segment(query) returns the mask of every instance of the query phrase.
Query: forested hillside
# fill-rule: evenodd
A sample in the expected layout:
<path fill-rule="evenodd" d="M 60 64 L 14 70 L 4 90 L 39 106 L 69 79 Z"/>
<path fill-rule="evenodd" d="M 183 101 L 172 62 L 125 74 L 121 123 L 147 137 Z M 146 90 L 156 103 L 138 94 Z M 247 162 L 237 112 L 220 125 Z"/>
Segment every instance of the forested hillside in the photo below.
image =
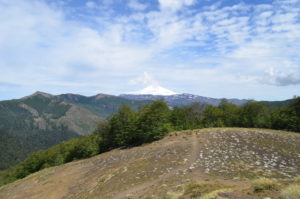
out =
<path fill-rule="evenodd" d="M 1 150 L 0 155 L 0 170 L 6 169 L 24 159 L 30 153 L 39 150 L 46 149 L 63 141 L 82 136 L 93 132 L 98 122 L 118 111 L 122 105 L 127 105 L 136 110 L 150 101 L 140 101 L 130 100 L 110 95 L 100 94 L 89 97 L 73 94 L 53 95 L 41 92 L 37 92 L 29 96 L 20 99 L 3 101 L 0 102 L 0 136 L 4 139 L 0 139 Z"/>
<path fill-rule="evenodd" d="M 63 141 L 82 136 L 92 132 L 101 118 L 93 114 L 87 110 L 75 105 L 65 102 L 47 94 L 41 93 L 35 93 L 34 95 L 17 100 L 4 101 L 0 102 L 0 125 L 1 133 L 0 146 L 2 147 L 1 154 L 0 168 L 4 169 L 22 160 L 31 152 L 48 148 Z"/>
<path fill-rule="evenodd" d="M 119 108 L 123 105 L 126 105 L 130 107 L 134 110 L 137 110 L 138 108 L 143 106 L 151 102 L 150 100 L 133 100 L 106 94 L 99 94 L 94 96 L 88 97 L 80 95 L 72 94 L 63 94 L 57 96 L 58 98 L 73 104 L 75 104 L 85 108 L 95 114 L 99 116 L 99 117 L 106 118 L 117 112 Z"/>
<path fill-rule="evenodd" d="M 12 165 L 24 159 L 29 152 L 34 151 L 34 146 L 29 144 L 21 138 L 13 134 L 8 133 L 2 130 L 0 130 L 0 161 L 1 159 L 0 170 L 2 170 L 8 168 Z"/>

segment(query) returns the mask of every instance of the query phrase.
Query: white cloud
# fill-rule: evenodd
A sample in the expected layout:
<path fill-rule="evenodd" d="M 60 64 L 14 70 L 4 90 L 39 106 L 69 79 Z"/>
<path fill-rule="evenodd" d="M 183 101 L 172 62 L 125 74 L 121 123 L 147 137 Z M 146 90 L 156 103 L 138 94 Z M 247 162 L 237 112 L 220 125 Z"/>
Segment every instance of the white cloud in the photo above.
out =
<path fill-rule="evenodd" d="M 70 19 L 65 8 L 55 9 L 42 1 L 17 0 L 13 1 L 0 0 L 0 58 L 1 82 L 12 83 L 35 90 L 54 89 L 60 88 L 64 92 L 75 87 L 92 92 L 127 92 L 118 86 L 146 70 L 160 79 L 164 85 L 170 85 L 170 89 L 181 90 L 171 86 L 176 84 L 184 92 L 192 91 L 196 93 L 202 92 L 210 95 L 217 91 L 221 85 L 236 91 L 245 86 L 250 90 L 259 85 L 268 93 L 271 85 L 273 89 L 283 85 L 289 91 L 284 91 L 292 96 L 299 87 L 298 79 L 300 67 L 300 25 L 299 21 L 300 11 L 299 0 L 279 0 L 269 4 L 250 5 L 243 3 L 225 7 L 221 7 L 220 3 L 201 8 L 201 12 L 195 8 L 188 10 L 189 6 L 196 4 L 194 0 L 159 0 L 160 10 L 150 10 L 150 3 L 144 4 L 137 0 L 130 0 L 127 5 L 132 9 L 131 13 L 114 15 L 112 6 L 115 2 L 111 0 L 101 1 L 105 8 L 96 5 L 94 1 L 87 1 L 86 6 L 95 9 L 97 14 L 84 16 L 83 12 Z M 159 84 L 146 72 L 137 82 L 150 84 Z M 272 76 L 267 72 L 271 67 L 275 71 Z"/>
<path fill-rule="evenodd" d="M 15 1 L 7 3 L 5 7 L 0 7 L 0 20 L 2 23 L 0 35 L 0 51 L 1 63 L 0 67 L 2 72 L 0 76 L 3 81 L 22 84 L 28 86 L 52 84 L 54 80 L 61 83 L 64 81 L 69 82 L 65 78 L 72 75 L 76 82 L 83 74 L 83 78 L 91 82 L 98 78 L 102 78 L 110 73 L 123 73 L 137 66 L 149 58 L 149 51 L 140 47 L 125 43 L 123 38 L 126 33 L 126 29 L 121 25 L 112 25 L 106 27 L 107 29 L 101 32 L 95 30 L 84 26 L 80 23 L 67 21 L 62 13 L 53 10 L 42 2 Z"/>
<path fill-rule="evenodd" d="M 263 77 L 259 80 L 267 84 L 279 86 L 286 86 L 300 84 L 300 68 L 288 69 L 289 70 L 279 71 L 273 68 L 269 68 L 266 72 L 264 77 Z"/>
<path fill-rule="evenodd" d="M 193 5 L 196 1 L 197 0 L 158 0 L 160 4 L 161 9 L 163 10 L 167 9 L 168 10 L 175 11 L 179 10 L 185 6 L 189 6 Z"/>
<path fill-rule="evenodd" d="M 86 6 L 89 8 L 96 8 L 97 6 L 97 4 L 96 3 L 92 1 L 88 1 L 87 3 L 86 1 Z"/>
<path fill-rule="evenodd" d="M 159 84 L 159 82 L 151 75 L 147 72 L 142 72 L 144 73 L 136 78 L 130 80 L 129 83 L 131 85 L 143 84 L 145 86 L 158 86 Z"/>
<path fill-rule="evenodd" d="M 137 0 L 129 0 L 128 7 L 134 10 L 136 10 L 140 11 L 145 10 L 148 6 L 149 5 L 141 3 Z"/>

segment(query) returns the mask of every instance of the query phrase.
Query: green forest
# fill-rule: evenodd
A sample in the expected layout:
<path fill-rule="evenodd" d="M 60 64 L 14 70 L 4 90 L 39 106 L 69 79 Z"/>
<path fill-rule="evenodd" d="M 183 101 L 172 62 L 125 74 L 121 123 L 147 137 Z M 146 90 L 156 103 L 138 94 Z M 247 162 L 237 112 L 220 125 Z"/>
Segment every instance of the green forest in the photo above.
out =
<path fill-rule="evenodd" d="M 197 103 L 182 107 L 169 107 L 164 101 L 159 100 L 144 106 L 135 111 L 129 107 L 124 105 L 113 115 L 106 121 L 100 123 L 92 134 L 82 137 L 63 142 L 48 149 L 35 152 L 30 155 L 23 161 L 13 168 L 0 172 L 0 185 L 5 184 L 24 177 L 41 169 L 66 163 L 75 160 L 91 157 L 115 148 L 124 147 L 131 147 L 154 141 L 162 138 L 170 132 L 174 131 L 215 127 L 233 127 L 264 128 L 300 132 L 300 96 L 290 101 L 289 105 L 279 108 L 271 107 L 261 102 L 249 102 L 241 106 L 237 106 L 224 100 L 217 106 L 204 105 Z"/>

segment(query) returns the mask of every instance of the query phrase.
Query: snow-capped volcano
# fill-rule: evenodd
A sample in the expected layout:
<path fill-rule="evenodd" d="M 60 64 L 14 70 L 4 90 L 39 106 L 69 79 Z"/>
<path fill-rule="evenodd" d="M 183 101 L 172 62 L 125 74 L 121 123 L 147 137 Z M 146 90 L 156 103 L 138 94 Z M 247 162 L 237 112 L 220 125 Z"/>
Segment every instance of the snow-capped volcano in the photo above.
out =
<path fill-rule="evenodd" d="M 151 95 L 166 96 L 175 95 L 176 93 L 172 91 L 167 89 L 160 86 L 158 81 L 149 74 L 150 73 L 144 72 L 142 75 L 137 78 L 130 81 L 129 83 L 134 84 L 132 85 L 142 84 L 146 86 L 144 89 L 137 91 L 129 93 L 129 94 L 134 95 Z"/>
<path fill-rule="evenodd" d="M 176 93 L 172 91 L 162 87 L 158 85 L 150 85 L 145 88 L 139 91 L 129 93 L 131 94 L 142 95 L 163 95 L 167 96 L 170 95 L 175 95 Z"/>

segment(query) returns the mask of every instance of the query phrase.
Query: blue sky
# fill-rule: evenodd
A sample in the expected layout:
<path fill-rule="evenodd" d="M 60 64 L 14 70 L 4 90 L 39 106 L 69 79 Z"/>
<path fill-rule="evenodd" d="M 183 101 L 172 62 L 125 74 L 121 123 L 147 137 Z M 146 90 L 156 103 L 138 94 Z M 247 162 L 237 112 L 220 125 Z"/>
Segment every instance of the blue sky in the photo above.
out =
<path fill-rule="evenodd" d="M 243 0 L 223 0 L 219 1 L 205 0 L 76 0 L 0 0 L 0 100 L 22 97 L 38 90 L 54 94 L 73 93 L 92 95 L 99 93 L 119 94 L 139 90 L 151 84 L 158 84 L 177 93 L 189 93 L 212 97 L 231 97 L 262 100 L 280 100 L 290 98 L 300 94 L 300 0 Z"/>

